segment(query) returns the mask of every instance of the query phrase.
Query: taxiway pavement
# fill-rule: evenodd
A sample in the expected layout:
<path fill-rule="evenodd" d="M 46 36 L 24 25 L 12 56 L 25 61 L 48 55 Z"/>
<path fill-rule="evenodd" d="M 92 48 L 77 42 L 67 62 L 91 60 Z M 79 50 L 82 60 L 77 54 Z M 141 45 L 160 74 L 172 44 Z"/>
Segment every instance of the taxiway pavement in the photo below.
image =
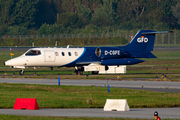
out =
<path fill-rule="evenodd" d="M 84 86 L 92 86 L 105 87 L 108 85 L 110 85 L 110 87 L 126 88 L 130 89 L 147 90 L 161 92 L 180 92 L 180 82 L 161 81 L 146 81 L 138 80 L 137 77 L 134 81 L 122 80 L 91 80 L 85 79 L 87 80 L 69 79 L 64 79 L 60 80 L 60 84 L 63 85 L 67 85 Z M 51 85 L 58 85 L 58 79 L 40 79 L 22 78 L 0 78 L 0 82 L 3 83 L 16 83 L 33 84 Z"/>
<path fill-rule="evenodd" d="M 153 117 L 155 111 L 158 111 L 159 115 L 161 118 L 162 119 L 166 118 L 173 119 L 180 119 L 180 108 L 144 108 L 140 109 L 134 108 L 135 109 L 130 109 L 130 111 L 103 111 L 103 109 L 49 109 L 31 110 L 22 110 L 4 109 L 0 109 L 0 114 L 15 115 L 41 116 L 53 116 L 70 117 L 107 117 L 105 118 L 110 117 L 127 118 L 143 118 L 154 119 L 154 115 Z"/>

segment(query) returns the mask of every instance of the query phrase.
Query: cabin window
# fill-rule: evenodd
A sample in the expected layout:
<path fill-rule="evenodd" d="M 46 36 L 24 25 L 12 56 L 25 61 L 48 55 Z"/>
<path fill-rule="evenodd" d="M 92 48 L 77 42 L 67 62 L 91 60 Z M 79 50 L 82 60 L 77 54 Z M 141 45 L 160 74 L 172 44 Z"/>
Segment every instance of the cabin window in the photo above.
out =
<path fill-rule="evenodd" d="M 71 52 L 68 52 L 69 56 L 71 56 Z"/>
<path fill-rule="evenodd" d="M 56 54 L 54 55 L 59 56 L 59 53 L 57 52 L 54 53 Z"/>
<path fill-rule="evenodd" d="M 29 51 L 24 55 L 29 56 L 40 55 L 42 53 L 38 50 L 31 50 Z"/>
<path fill-rule="evenodd" d="M 75 56 L 78 56 L 78 54 L 79 53 L 75 52 Z"/>
<path fill-rule="evenodd" d="M 100 48 L 97 48 L 95 52 L 96 56 L 100 57 L 101 53 L 101 52 Z"/>
<path fill-rule="evenodd" d="M 65 56 L 65 54 L 66 53 L 62 52 L 62 56 Z"/>

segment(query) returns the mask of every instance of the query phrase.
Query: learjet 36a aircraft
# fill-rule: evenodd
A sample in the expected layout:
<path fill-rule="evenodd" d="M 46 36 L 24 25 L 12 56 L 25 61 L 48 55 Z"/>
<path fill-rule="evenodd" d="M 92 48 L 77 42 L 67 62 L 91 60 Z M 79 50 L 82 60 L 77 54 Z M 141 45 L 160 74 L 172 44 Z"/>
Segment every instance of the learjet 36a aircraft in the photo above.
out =
<path fill-rule="evenodd" d="M 32 48 L 30 49 L 22 55 L 16 58 L 11 59 L 5 62 L 4 65 L 9 66 L 13 68 L 21 68 L 20 75 L 24 74 L 23 68 L 24 69 L 28 67 L 52 67 L 50 68 L 57 67 L 75 67 L 75 70 L 76 74 L 82 74 L 84 70 L 85 71 L 92 71 L 93 74 L 104 73 L 125 73 L 126 71 L 124 66 L 127 65 L 131 65 L 143 62 L 145 61 L 137 58 L 155 58 L 157 57 L 150 52 L 153 51 L 153 50 L 155 38 L 155 34 L 160 33 L 168 33 L 172 31 L 161 31 L 145 30 L 141 30 L 137 32 L 137 33 L 134 37 L 130 42 L 130 43 L 125 46 L 109 47 L 92 47 L 72 48 L 68 48 L 70 47 L 64 48 Z"/>

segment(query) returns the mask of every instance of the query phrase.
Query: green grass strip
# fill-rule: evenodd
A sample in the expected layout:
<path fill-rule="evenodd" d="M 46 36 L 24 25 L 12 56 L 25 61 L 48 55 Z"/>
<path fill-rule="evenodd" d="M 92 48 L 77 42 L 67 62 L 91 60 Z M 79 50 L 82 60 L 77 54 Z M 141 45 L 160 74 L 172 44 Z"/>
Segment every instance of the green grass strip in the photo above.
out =
<path fill-rule="evenodd" d="M 77 86 L 73 86 L 41 85 L 34 85 L 18 84 L 0 83 L 0 108 L 13 108 L 16 98 L 36 98 L 40 108 L 103 108 L 107 99 L 127 99 L 130 108 L 146 108 L 167 107 L 180 107 L 180 101 L 179 103 L 180 93 L 162 93 L 149 91 L 139 90 L 124 89 L 116 88 L 110 88 L 110 93 L 107 92 L 107 88 L 105 87 L 87 86 L 83 87 Z"/>
<path fill-rule="evenodd" d="M 83 117 L 52 117 L 36 116 L 25 116 L 9 115 L 0 115 L 0 119 L 3 120 L 155 120 L 153 119 L 138 119 L 136 118 L 137 119 L 127 118 L 99 118 Z M 169 119 L 162 119 L 165 120 L 171 120 Z M 180 120 L 180 119 L 174 119 L 176 120 Z"/>
<path fill-rule="evenodd" d="M 0 119 L 3 120 L 155 120 L 153 119 L 139 119 L 123 118 L 99 118 L 83 117 L 48 117 L 40 116 L 42 117 L 38 116 L 25 116 L 9 115 L 0 115 Z M 170 120 L 168 119 L 162 119 L 165 120 Z M 176 120 L 180 120 L 180 119 L 176 119 Z"/>

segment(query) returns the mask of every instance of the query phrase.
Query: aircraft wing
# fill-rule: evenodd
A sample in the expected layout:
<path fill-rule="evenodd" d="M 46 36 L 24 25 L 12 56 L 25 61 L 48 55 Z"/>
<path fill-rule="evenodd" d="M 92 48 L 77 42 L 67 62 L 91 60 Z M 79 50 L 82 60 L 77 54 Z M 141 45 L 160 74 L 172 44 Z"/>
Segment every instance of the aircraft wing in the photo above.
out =
<path fill-rule="evenodd" d="M 75 64 L 82 65 L 88 65 L 93 63 L 94 64 L 100 64 L 100 61 L 80 61 Z"/>

